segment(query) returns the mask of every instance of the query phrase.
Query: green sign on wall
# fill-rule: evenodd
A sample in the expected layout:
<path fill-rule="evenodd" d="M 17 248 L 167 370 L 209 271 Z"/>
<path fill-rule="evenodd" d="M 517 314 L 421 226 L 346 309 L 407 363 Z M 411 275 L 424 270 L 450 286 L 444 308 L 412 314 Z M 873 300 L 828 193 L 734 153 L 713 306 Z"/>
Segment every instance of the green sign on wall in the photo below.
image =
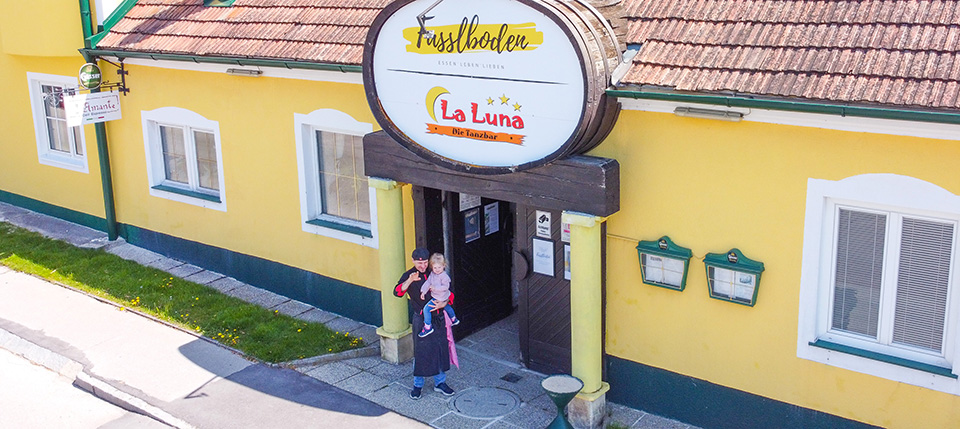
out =
<path fill-rule="evenodd" d="M 80 67 L 78 75 L 80 85 L 86 89 L 95 89 L 100 87 L 102 83 L 102 73 L 100 68 L 97 64 L 91 63 L 87 63 Z"/>

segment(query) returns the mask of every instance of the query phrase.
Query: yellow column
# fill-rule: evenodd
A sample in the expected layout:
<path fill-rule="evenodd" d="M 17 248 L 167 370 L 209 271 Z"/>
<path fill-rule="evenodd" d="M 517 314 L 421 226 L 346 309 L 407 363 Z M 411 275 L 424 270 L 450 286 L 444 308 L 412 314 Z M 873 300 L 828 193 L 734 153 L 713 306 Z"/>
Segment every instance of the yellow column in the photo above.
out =
<path fill-rule="evenodd" d="M 572 374 L 584 381 L 583 395 L 598 392 L 605 387 L 602 381 L 602 298 L 601 224 L 606 219 L 596 216 L 565 211 L 562 215 L 562 221 L 570 225 L 571 267 L 571 332 L 572 354 Z"/>
<path fill-rule="evenodd" d="M 401 184 L 391 180 L 370 177 L 369 185 L 376 189 L 377 213 L 379 244 L 379 261 L 383 327 L 381 328 L 384 334 L 396 337 L 411 329 L 407 316 L 407 303 L 405 298 L 395 297 L 393 293 L 397 280 L 406 269 L 406 262 L 404 247 L 403 214 Z"/>

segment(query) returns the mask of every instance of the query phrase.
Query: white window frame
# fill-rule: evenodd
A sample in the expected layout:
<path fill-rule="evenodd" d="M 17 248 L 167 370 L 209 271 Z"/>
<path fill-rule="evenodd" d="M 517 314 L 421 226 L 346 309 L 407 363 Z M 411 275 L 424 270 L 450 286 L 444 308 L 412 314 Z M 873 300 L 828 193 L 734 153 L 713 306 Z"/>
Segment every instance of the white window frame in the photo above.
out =
<path fill-rule="evenodd" d="M 42 85 L 47 85 L 65 88 L 77 88 L 77 81 L 76 77 L 27 72 L 28 85 L 38 153 L 39 164 L 46 165 L 84 173 L 89 173 L 87 154 L 89 153 L 86 146 L 84 129 L 80 125 L 79 140 L 73 143 L 82 150 L 83 155 L 69 154 L 54 150 L 50 148 L 49 136 L 47 132 L 47 121 L 43 98 Z"/>
<path fill-rule="evenodd" d="M 221 211 L 227 211 L 222 150 L 219 123 L 205 118 L 197 113 L 179 107 L 163 107 L 154 110 L 141 112 L 149 188 L 149 193 L 153 196 Z M 215 193 L 196 187 L 193 169 L 188 166 L 191 186 L 187 187 L 167 181 L 161 145 L 160 125 L 184 128 L 187 135 L 191 137 L 185 141 L 188 161 L 188 165 L 196 159 L 196 146 L 189 144 L 192 140 L 191 130 L 209 132 L 214 135 L 217 158 L 219 192 Z M 208 195 L 220 201 L 216 201 L 192 196 L 191 193 Z M 159 189 L 158 186 L 173 188 L 182 188 L 183 192 Z"/>
<path fill-rule="evenodd" d="M 346 113 L 332 109 L 319 109 L 307 114 L 294 113 L 295 136 L 299 183 L 302 231 L 378 249 L 378 239 L 376 191 L 373 187 L 369 188 L 370 217 L 371 221 L 369 225 L 370 237 L 334 228 L 308 223 L 310 221 L 316 219 L 342 223 L 346 226 L 357 226 L 357 223 L 332 217 L 324 217 L 322 203 L 319 199 L 319 170 L 315 136 L 317 131 L 324 131 L 356 136 L 363 136 L 373 131 L 372 124 L 358 121 Z"/>
<path fill-rule="evenodd" d="M 903 348 L 862 341 L 854 336 L 830 331 L 830 320 L 836 239 L 835 217 L 839 207 L 867 212 L 878 211 L 888 212 L 887 224 L 889 229 L 903 215 L 953 223 L 960 227 L 960 197 L 938 186 L 915 178 L 891 174 L 865 174 L 836 181 L 817 179 L 808 179 L 801 274 L 797 352 L 798 357 L 853 371 L 960 396 L 960 381 L 956 378 L 871 357 L 871 353 L 917 363 L 949 368 L 952 374 L 960 376 L 960 357 L 957 352 L 960 341 L 960 286 L 958 279 L 958 247 L 960 243 L 960 230 L 955 225 L 951 274 L 947 299 L 943 356 L 935 356 Z M 810 345 L 818 340 L 827 341 L 867 352 L 861 355 Z M 893 243 L 884 243 L 888 250 Z M 891 268 L 885 262 L 884 270 Z M 890 258 L 885 251 L 885 261 Z"/>

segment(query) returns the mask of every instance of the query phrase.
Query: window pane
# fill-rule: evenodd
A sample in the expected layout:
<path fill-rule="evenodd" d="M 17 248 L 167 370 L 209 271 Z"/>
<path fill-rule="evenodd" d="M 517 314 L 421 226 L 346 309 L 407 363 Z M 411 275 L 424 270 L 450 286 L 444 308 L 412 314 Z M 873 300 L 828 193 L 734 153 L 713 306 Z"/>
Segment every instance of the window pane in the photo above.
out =
<path fill-rule="evenodd" d="M 70 129 L 72 132 L 73 138 L 72 145 L 74 146 L 74 150 L 75 154 L 80 156 L 84 155 L 83 148 L 81 143 L 81 139 L 80 135 L 81 127 L 71 127 Z"/>
<path fill-rule="evenodd" d="M 942 348 L 954 229 L 952 224 L 916 219 L 904 218 L 897 284 L 896 312 L 894 319 L 894 342 L 926 349 L 940 353 Z"/>
<path fill-rule="evenodd" d="M 50 149 L 56 151 L 69 153 L 70 149 L 65 122 L 54 119 L 46 118 L 47 123 L 48 141 Z"/>
<path fill-rule="evenodd" d="M 321 196 L 324 214 L 370 223 L 369 195 L 367 179 L 363 174 L 362 155 L 362 137 L 334 133 L 322 131 L 316 131 L 317 143 Z"/>
<path fill-rule="evenodd" d="M 199 175 L 199 187 L 212 190 L 219 190 L 219 184 L 218 169 L 215 137 L 213 133 L 198 131 L 194 131 L 194 138 L 196 146 L 198 175 Z"/>
<path fill-rule="evenodd" d="M 832 328 L 877 338 L 879 311 L 881 289 L 886 221 L 886 215 L 840 209 L 838 215 L 837 247 L 834 298 L 832 316 Z"/>
<path fill-rule="evenodd" d="M 160 126 L 161 147 L 164 163 L 166 179 L 179 183 L 188 184 L 188 178 L 183 129 L 176 127 L 164 126 Z"/>
<path fill-rule="evenodd" d="M 368 223 L 371 222 L 370 215 L 370 206 L 369 187 L 367 178 L 364 172 L 363 150 L 362 143 L 362 137 L 358 136 L 352 136 L 353 144 L 355 166 L 356 178 L 356 193 L 358 212 L 357 220 Z"/>

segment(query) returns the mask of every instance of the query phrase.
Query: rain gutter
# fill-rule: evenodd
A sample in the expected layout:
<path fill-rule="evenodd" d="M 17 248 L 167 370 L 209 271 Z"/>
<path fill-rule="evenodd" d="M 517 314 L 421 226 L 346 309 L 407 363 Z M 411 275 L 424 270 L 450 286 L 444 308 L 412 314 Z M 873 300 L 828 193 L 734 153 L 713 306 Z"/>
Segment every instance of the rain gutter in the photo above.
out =
<path fill-rule="evenodd" d="M 180 54 L 165 54 L 97 49 L 85 49 L 85 54 L 101 57 L 115 57 L 119 59 L 132 58 L 148 59 L 157 61 L 162 60 L 179 61 L 199 63 L 269 67 L 292 69 L 299 69 L 333 71 L 337 71 L 345 73 L 362 73 L 362 66 L 307 62 L 229 57 L 214 57 Z"/>
<path fill-rule="evenodd" d="M 733 96 L 711 95 L 635 90 L 606 89 L 606 95 L 615 97 L 705 104 L 732 107 L 764 109 L 843 116 L 938 123 L 960 125 L 960 113 L 896 109 L 888 108 L 792 101 L 769 99 L 758 99 L 741 96 Z"/>
<path fill-rule="evenodd" d="M 84 45 L 85 48 L 91 48 L 90 40 L 89 40 L 93 33 L 91 12 L 89 2 L 89 0 L 79 0 L 80 14 L 83 35 Z"/>

